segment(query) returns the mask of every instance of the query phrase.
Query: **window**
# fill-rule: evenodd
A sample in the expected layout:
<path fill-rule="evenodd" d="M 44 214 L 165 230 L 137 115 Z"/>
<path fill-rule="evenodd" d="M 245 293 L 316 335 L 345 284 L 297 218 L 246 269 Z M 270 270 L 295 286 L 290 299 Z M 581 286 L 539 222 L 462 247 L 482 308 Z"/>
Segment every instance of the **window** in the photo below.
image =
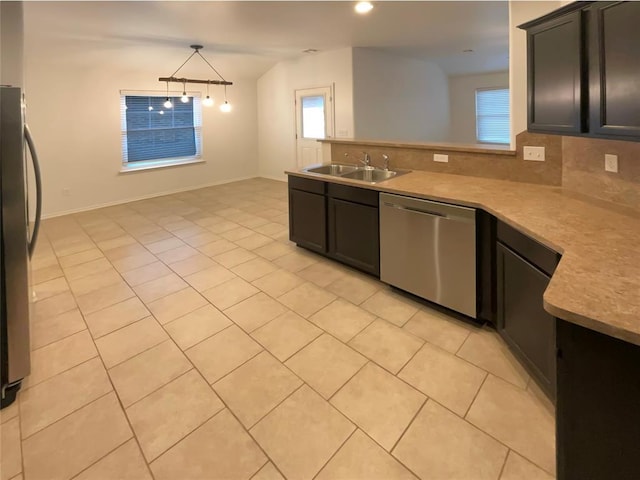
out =
<path fill-rule="evenodd" d="M 316 95 L 312 96 L 302 96 L 302 130 L 303 138 L 310 138 L 321 139 L 325 138 L 325 114 L 324 95 Z"/>
<path fill-rule="evenodd" d="M 476 137 L 478 142 L 483 143 L 506 144 L 510 143 L 510 123 L 509 100 L 509 89 L 495 88 L 489 89 L 480 89 L 476 90 Z"/>
<path fill-rule="evenodd" d="M 201 110 L 200 97 L 190 95 L 188 103 L 181 102 L 180 97 L 170 97 L 172 108 L 165 108 L 166 96 L 161 94 L 145 95 L 121 92 L 121 115 L 123 164 L 131 166 L 161 166 L 195 160 L 201 158 Z"/>

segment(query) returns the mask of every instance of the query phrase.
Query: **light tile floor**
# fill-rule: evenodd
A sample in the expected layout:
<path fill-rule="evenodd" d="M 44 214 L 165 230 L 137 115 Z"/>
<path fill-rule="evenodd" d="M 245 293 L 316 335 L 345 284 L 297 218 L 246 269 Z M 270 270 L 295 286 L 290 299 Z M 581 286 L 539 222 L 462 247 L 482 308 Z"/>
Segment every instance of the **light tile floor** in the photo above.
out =
<path fill-rule="evenodd" d="M 555 469 L 554 411 L 494 331 L 448 317 L 395 291 L 375 279 L 298 248 L 288 241 L 287 184 L 259 178 L 47 220 L 33 263 L 36 300 L 32 324 L 33 367 L 16 404 L 1 412 L 2 458 L 0 480 L 25 479 L 295 479 L 550 479 Z"/>

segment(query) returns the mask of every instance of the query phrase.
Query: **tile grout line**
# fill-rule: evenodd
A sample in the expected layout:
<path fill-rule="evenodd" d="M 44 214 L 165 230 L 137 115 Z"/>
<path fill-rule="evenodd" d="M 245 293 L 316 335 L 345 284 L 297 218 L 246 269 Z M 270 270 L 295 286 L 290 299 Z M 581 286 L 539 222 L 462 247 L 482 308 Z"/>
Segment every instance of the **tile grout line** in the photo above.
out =
<path fill-rule="evenodd" d="M 233 411 L 222 398 L 220 398 L 223 403 L 225 407 L 236 420 L 252 440 L 255 444 L 263 453 L 268 460 L 268 461 L 272 463 L 279 473 L 285 478 L 286 477 L 278 466 L 274 459 L 271 458 L 266 451 L 262 446 L 252 434 L 249 428 L 246 428 L 244 425 Z M 252 425 L 251 428 L 254 428 L 272 412 L 293 395 L 305 386 L 306 384 L 303 382 L 300 386 L 295 389 L 281 401 L 271 410 Z"/>
<path fill-rule="evenodd" d="M 406 434 L 410 427 L 414 422 L 415 420 L 423 410 L 426 405 L 431 399 L 428 395 L 425 400 L 412 419 L 397 441 L 391 449 L 392 450 L 387 451 L 388 454 L 399 463 L 404 466 L 407 470 L 414 474 L 417 479 L 422 478 L 415 472 L 399 458 L 392 452 L 397 448 L 397 447 L 400 442 Z"/>
<path fill-rule="evenodd" d="M 199 372 L 193 368 L 173 379 L 168 383 L 157 389 L 153 392 L 156 392 L 191 372 L 195 371 L 200 378 L 211 388 L 212 392 L 222 403 L 222 407 L 206 418 L 199 424 L 189 431 L 183 436 L 167 447 L 155 456 L 152 460 L 148 460 L 141 447 L 140 450 L 143 458 L 150 468 L 151 463 L 159 459 L 159 458 L 181 442 L 194 432 L 227 408 L 222 400 L 206 381 Z M 128 407 L 129 408 L 144 399 L 140 399 Z M 135 430 L 132 429 L 134 433 L 134 436 L 137 440 L 137 435 L 135 434 Z M 149 394 L 143 398 L 148 398 L 151 394 Z M 125 410 L 125 416 L 126 414 L 126 408 Z"/>
<path fill-rule="evenodd" d="M 508 448 L 506 454 L 501 468 L 497 478 L 499 480 L 501 479 L 503 474 L 506 467 L 507 460 L 508 460 L 511 450 L 512 449 Z"/>
<path fill-rule="evenodd" d="M 424 407 L 430 399 L 430 397 L 424 394 L 425 398 L 422 403 L 403 431 L 391 448 L 388 450 L 389 454 L 392 454 L 393 450 L 396 448 L 407 432 L 418 416 L 420 412 L 424 409 Z"/>
<path fill-rule="evenodd" d="M 328 398 L 325 400 L 329 403 L 337 410 L 340 411 L 331 401 L 341 390 L 345 388 L 348 383 L 352 380 L 368 365 L 373 362 L 370 359 L 363 355 L 363 356 L 367 361 L 345 382 Z M 345 417 L 347 416 L 341 412 Z"/>
<path fill-rule="evenodd" d="M 77 364 L 64 369 L 53 375 L 37 382 L 32 384 L 31 383 L 25 387 L 24 386 L 20 389 L 23 391 L 27 391 L 34 387 L 42 384 L 47 381 L 51 380 L 61 374 L 65 373 L 74 368 L 91 360 L 100 356 L 96 348 L 96 354 L 93 356 L 88 358 Z M 68 338 L 74 335 L 80 334 L 86 330 L 88 331 L 86 328 L 82 330 L 64 338 Z"/>
<path fill-rule="evenodd" d="M 312 480 L 315 480 L 328 465 L 333 459 L 342 449 L 346 444 L 356 433 L 359 429 L 358 425 L 354 423 L 349 419 L 345 416 L 350 422 L 354 428 L 353 430 L 347 437 L 329 457 L 325 463 L 321 467 L 312 478 Z"/>
<path fill-rule="evenodd" d="M 485 375 L 480 385 L 468 407 L 465 412 L 466 413 L 460 417 L 464 420 L 468 420 L 466 418 L 468 415 L 480 392 L 489 377 L 490 373 L 486 371 L 483 370 L 485 374 Z"/>
<path fill-rule="evenodd" d="M 50 426 L 67 417 L 71 415 L 81 409 L 106 395 L 112 392 L 107 392 L 84 404 L 78 407 L 52 422 L 45 425 L 24 438 L 21 435 L 21 440 L 25 441 L 44 430 Z M 41 386 L 48 381 L 52 380 L 60 375 L 64 374 L 75 368 L 79 367 L 88 363 L 100 357 L 97 355 L 86 360 L 78 364 L 43 381 L 29 387 L 22 391 L 28 391 L 37 386 Z"/>

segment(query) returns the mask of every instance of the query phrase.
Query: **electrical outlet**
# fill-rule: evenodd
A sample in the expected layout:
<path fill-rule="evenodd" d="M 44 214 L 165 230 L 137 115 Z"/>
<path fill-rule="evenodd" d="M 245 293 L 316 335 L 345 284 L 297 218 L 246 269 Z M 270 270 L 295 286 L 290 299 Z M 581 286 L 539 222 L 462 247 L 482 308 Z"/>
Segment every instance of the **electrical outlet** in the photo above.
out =
<path fill-rule="evenodd" d="M 343 138 L 345 138 L 349 136 L 349 131 L 345 129 L 343 129 L 337 131 L 337 136 Z"/>
<path fill-rule="evenodd" d="M 524 146 L 523 151 L 524 160 L 533 161 L 545 161 L 545 147 L 540 147 Z"/>
<path fill-rule="evenodd" d="M 436 162 L 448 163 L 448 155 L 442 154 L 434 154 L 433 159 Z"/>
<path fill-rule="evenodd" d="M 618 157 L 617 155 L 609 154 L 605 154 L 605 171 L 614 173 L 618 173 Z"/>

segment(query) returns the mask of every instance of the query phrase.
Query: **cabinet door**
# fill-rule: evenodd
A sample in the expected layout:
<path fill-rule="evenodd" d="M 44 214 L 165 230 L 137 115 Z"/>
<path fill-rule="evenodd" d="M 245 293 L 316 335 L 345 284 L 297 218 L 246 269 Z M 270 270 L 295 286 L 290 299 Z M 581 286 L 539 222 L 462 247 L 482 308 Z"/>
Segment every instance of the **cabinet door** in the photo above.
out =
<path fill-rule="evenodd" d="M 322 253 L 327 252 L 326 219 L 326 197 L 322 195 L 289 188 L 290 240 L 303 247 Z"/>
<path fill-rule="evenodd" d="M 582 81 L 581 77 L 582 55 L 582 12 L 578 11 L 530 28 L 527 33 L 528 81 L 528 130 L 534 132 L 561 133 L 579 133 L 583 131 L 585 123 L 582 110 Z"/>
<path fill-rule="evenodd" d="M 556 409 L 557 427 L 557 438 L 558 480 L 636 480 L 640 478 L 640 461 L 638 457 L 640 442 L 640 347 L 559 319 L 557 323 L 558 366 L 558 385 Z"/>
<path fill-rule="evenodd" d="M 625 138 L 630 137 L 640 138 L 640 30 L 639 26 L 640 12 L 640 2 L 595 2 L 591 8 L 589 17 L 590 29 L 589 59 L 590 69 L 590 131 L 595 134 Z"/>
<path fill-rule="evenodd" d="M 379 225 L 378 208 L 329 197 L 328 201 L 329 209 L 329 254 L 337 260 L 379 277 Z"/>
<path fill-rule="evenodd" d="M 549 277 L 511 250 L 499 243 L 497 249 L 497 327 L 501 335 L 540 383 L 543 388 L 552 398 L 555 394 L 555 318 L 547 313 L 543 308 L 543 294 L 549 282 Z"/>

